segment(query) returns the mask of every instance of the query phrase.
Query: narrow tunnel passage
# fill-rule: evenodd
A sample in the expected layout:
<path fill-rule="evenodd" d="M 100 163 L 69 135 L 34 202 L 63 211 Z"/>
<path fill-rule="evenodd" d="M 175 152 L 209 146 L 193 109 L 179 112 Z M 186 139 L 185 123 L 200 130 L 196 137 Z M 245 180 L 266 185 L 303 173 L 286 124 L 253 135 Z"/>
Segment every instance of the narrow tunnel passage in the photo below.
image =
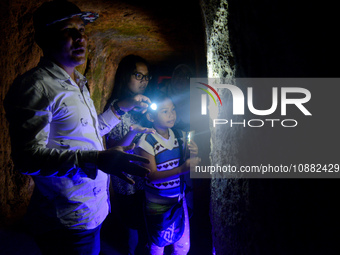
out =
<path fill-rule="evenodd" d="M 150 1 L 74 0 L 82 10 L 90 10 L 100 13 L 99 21 L 88 26 L 89 46 L 86 63 L 78 69 L 89 78 L 89 88 L 97 110 L 101 112 L 112 89 L 116 69 L 121 58 L 129 54 L 140 55 L 150 62 L 154 77 L 150 86 L 160 86 L 168 82 L 175 67 L 183 63 L 191 66 L 196 77 L 221 77 L 225 78 L 246 77 L 338 77 L 338 49 L 335 38 L 338 23 L 335 19 L 333 3 L 326 2 L 314 5 L 306 1 L 295 3 L 291 1 L 214 1 L 172 1 L 166 4 Z M 337 242 L 338 234 L 336 202 L 339 188 L 338 179 L 282 180 L 217 179 L 213 178 L 212 182 L 208 179 L 194 179 L 194 213 L 192 219 L 192 239 L 191 254 L 211 254 L 213 242 L 218 254 L 338 254 Z M 205 161 L 214 163 L 249 162 L 258 156 L 285 160 L 290 154 L 299 159 L 302 151 L 312 152 L 313 156 L 307 155 L 308 163 L 319 156 L 326 156 L 335 160 L 339 151 L 336 144 L 339 140 L 336 131 L 339 126 L 337 119 L 337 93 L 332 93 L 328 120 L 321 119 L 326 115 L 318 115 L 318 123 L 300 131 L 298 137 L 289 132 L 272 140 L 272 130 L 260 134 L 252 131 L 215 133 L 205 141 Z M 1 95 L 0 104 L 16 76 L 36 66 L 42 53 L 33 40 L 32 12 L 44 1 L 18 0 L 1 2 L 0 32 L 3 36 L 0 42 Z M 10 143 L 4 110 L 1 106 L 0 160 L 1 164 L 0 189 L 0 217 L 1 237 L 9 246 L 9 250 L 19 248 L 11 243 L 18 235 L 26 244 L 30 242 L 22 233 L 21 220 L 27 208 L 34 184 L 31 179 L 14 171 L 10 155 Z M 105 247 L 110 250 L 112 238 L 118 237 L 109 233 Z M 213 154 L 209 154 L 210 141 L 216 150 Z M 112 217 L 108 222 L 114 226 L 118 226 Z M 313 109 L 322 108 L 316 101 Z M 299 139 L 305 139 L 306 143 L 298 144 Z M 220 110 L 227 112 L 228 104 Z"/>

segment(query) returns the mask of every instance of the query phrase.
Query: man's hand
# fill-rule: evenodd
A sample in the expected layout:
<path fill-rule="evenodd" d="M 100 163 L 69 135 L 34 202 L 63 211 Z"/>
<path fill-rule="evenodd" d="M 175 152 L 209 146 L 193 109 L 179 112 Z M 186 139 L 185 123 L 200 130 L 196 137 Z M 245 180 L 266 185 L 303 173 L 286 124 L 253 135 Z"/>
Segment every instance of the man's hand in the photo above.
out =
<path fill-rule="evenodd" d="M 106 173 L 115 175 L 120 178 L 131 184 L 135 184 L 133 180 L 125 175 L 124 172 L 133 175 L 142 177 L 146 177 L 151 171 L 148 169 L 133 163 L 130 161 L 133 161 L 145 163 L 149 163 L 149 160 L 143 157 L 132 154 L 129 154 L 125 152 L 131 150 L 135 147 L 135 143 L 130 146 L 117 146 L 103 151 L 99 151 L 97 164 L 99 169 Z"/>
<path fill-rule="evenodd" d="M 148 107 L 151 102 L 149 98 L 141 94 L 137 94 L 139 95 L 122 100 L 117 103 L 120 109 L 126 112 L 127 112 L 133 109 L 133 110 L 138 111 L 144 113 L 146 112 Z"/>

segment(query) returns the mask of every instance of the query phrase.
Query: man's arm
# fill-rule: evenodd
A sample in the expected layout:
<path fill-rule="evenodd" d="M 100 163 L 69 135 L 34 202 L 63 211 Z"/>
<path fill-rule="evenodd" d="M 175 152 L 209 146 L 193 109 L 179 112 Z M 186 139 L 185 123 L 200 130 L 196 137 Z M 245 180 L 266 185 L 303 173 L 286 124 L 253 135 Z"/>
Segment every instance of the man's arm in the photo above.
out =
<path fill-rule="evenodd" d="M 83 151 L 60 150 L 46 147 L 47 142 L 50 132 L 50 125 L 52 118 L 52 112 L 51 112 L 48 98 L 42 89 L 44 87 L 37 84 L 29 84 L 30 80 L 23 82 L 19 80 L 12 86 L 5 99 L 4 104 L 6 114 L 9 124 L 9 128 L 11 140 L 12 153 L 11 155 L 16 169 L 24 174 L 50 176 L 64 176 L 76 174 L 80 169 L 80 158 L 86 159 L 90 162 L 94 162 L 97 157 L 97 152 Z M 87 164 L 88 169 L 83 168 L 89 172 L 93 172 L 96 176 L 96 170 L 93 164 Z"/>
<path fill-rule="evenodd" d="M 52 120 L 52 113 L 50 109 L 48 98 L 42 90 L 32 84 L 28 87 L 20 83 L 13 85 L 6 97 L 4 104 L 6 112 L 6 116 L 9 122 L 12 150 L 12 158 L 16 168 L 18 170 L 24 174 L 48 176 L 71 176 L 82 170 L 89 177 L 93 179 L 96 177 L 98 168 L 110 174 L 121 175 L 122 165 L 130 166 L 130 161 L 140 159 L 127 156 L 123 148 L 102 152 L 99 157 L 99 151 L 67 150 L 63 150 L 52 148 L 47 148 L 46 146 L 50 132 L 50 124 Z M 138 166 L 133 168 L 132 175 L 137 170 L 136 175 L 145 176 L 149 171 Z M 103 162 L 103 160 L 108 160 L 108 162 Z"/>
<path fill-rule="evenodd" d="M 102 114 L 98 115 L 99 126 L 100 136 L 103 136 L 110 132 L 111 129 L 117 125 L 120 121 L 120 119 L 118 115 L 116 114 L 109 108 L 104 112 Z"/>

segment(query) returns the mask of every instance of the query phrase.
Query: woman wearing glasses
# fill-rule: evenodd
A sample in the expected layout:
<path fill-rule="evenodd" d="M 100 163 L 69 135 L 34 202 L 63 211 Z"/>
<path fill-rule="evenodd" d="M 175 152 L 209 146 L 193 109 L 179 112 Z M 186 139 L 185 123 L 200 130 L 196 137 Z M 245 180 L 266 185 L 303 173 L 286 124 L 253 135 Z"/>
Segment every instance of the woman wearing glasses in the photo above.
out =
<path fill-rule="evenodd" d="M 124 103 L 139 95 L 143 95 L 151 78 L 149 71 L 149 65 L 146 60 L 138 56 L 132 55 L 128 55 L 122 59 L 118 66 L 115 76 L 114 88 L 105 108 L 112 106 L 115 108 L 117 114 L 120 115 L 121 122 L 112 129 L 110 133 L 106 135 L 106 145 L 108 149 L 114 146 L 126 146 L 131 144 L 132 142 L 136 144 L 143 133 L 155 133 L 155 129 L 145 128 L 140 125 L 144 111 L 142 113 L 139 108 L 128 112 L 124 112 Z M 143 209 L 143 199 L 144 193 L 143 189 L 144 183 L 144 179 L 133 176 L 128 176 L 136 184 L 132 185 L 112 175 L 112 185 L 114 192 L 114 203 L 113 207 L 119 214 L 121 223 L 125 225 L 128 236 L 127 243 L 122 244 L 125 249 L 124 254 L 142 254 L 144 246 L 147 242 L 144 226 Z M 121 233 L 122 236 L 127 233 Z"/>

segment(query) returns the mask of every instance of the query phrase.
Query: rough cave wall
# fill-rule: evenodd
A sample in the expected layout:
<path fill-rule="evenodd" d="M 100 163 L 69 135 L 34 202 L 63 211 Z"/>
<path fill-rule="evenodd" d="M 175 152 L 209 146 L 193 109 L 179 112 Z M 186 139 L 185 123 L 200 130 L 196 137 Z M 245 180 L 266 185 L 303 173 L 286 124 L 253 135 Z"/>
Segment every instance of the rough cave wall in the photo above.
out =
<path fill-rule="evenodd" d="M 90 92 L 99 113 L 102 109 L 113 87 L 113 82 L 115 71 L 120 60 L 124 56 L 130 54 L 137 54 L 148 60 L 153 68 L 155 80 L 157 82 L 157 75 L 170 75 L 175 66 L 183 63 L 191 65 L 196 71 L 195 75 L 199 76 L 205 72 L 204 42 L 198 1 L 188 1 L 184 3 L 176 0 L 170 5 L 156 4 L 152 1 L 133 1 L 105 0 L 94 1 L 76 0 L 72 1 L 85 11 L 91 10 L 99 13 L 100 17 L 96 22 L 87 26 L 86 31 L 89 38 L 87 57 L 87 62 L 77 69 L 87 76 Z M 32 20 L 32 12 L 45 1 L 21 0 L 5 0 L 0 2 L 0 29 L 2 37 L 0 41 L 0 79 L 1 84 L 0 103 L 0 118 L 1 122 L 0 145 L 0 226 L 9 225 L 21 219 L 25 212 L 33 189 L 34 184 L 30 177 L 21 175 L 13 170 L 13 166 L 10 156 L 10 143 L 7 124 L 3 107 L 3 100 L 9 87 L 17 76 L 37 65 L 42 54 L 41 50 L 33 41 L 34 34 Z"/>
<path fill-rule="evenodd" d="M 207 56 L 208 76 L 219 78 L 222 84 L 236 77 L 335 77 L 340 73 L 336 70 L 335 43 L 333 32 L 336 24 L 328 6 L 312 6 L 303 1 L 298 3 L 290 1 L 272 1 L 202 0 L 202 6 L 206 27 Z M 337 215 L 333 208 L 336 195 L 339 191 L 337 180 L 267 179 L 220 179 L 215 175 L 211 182 L 211 215 L 213 244 L 218 255 L 234 254 L 335 254 L 338 250 L 333 242 L 340 235 L 333 230 Z M 223 124 L 214 128 L 210 122 L 211 140 L 211 165 L 254 165 L 266 162 L 278 165 L 284 161 L 308 162 L 319 157 L 313 150 L 313 142 L 319 139 L 313 134 L 306 134 L 305 130 L 296 132 L 292 131 L 284 133 L 273 129 L 226 128 Z M 231 113 L 232 103 L 230 95 L 223 90 L 219 90 L 224 105 L 219 109 L 218 118 L 238 120 Z M 256 94 L 256 99 L 261 101 L 263 94 Z M 321 139 L 333 139 L 330 135 Z M 246 114 L 242 119 L 250 119 Z M 327 148 L 327 142 L 321 142 Z M 321 154 L 323 148 L 317 148 Z M 340 151 L 334 147 L 334 153 Z M 326 238 L 323 233 L 329 233 Z M 296 146 L 293 138 L 297 139 Z"/>
<path fill-rule="evenodd" d="M 10 156 L 10 144 L 8 128 L 3 107 L 3 100 L 10 85 L 18 74 L 22 74 L 27 70 L 34 67 L 38 63 L 41 53 L 39 47 L 33 43 L 33 34 L 31 18 L 31 10 L 36 7 L 36 3 L 32 1 L 23 6 L 21 2 L 15 1 L 2 1 L 0 8 L 1 12 L 0 27 L 2 34 L 0 56 L 0 68 L 1 72 L 0 83 L 1 88 L 0 107 L 1 132 L 0 135 L 0 158 L 1 170 L 0 185 L 1 189 L 0 196 L 0 226 L 17 220 L 23 216 L 29 201 L 29 198 L 33 189 L 33 181 L 28 177 L 13 171 L 13 165 Z M 13 54 L 8 54 L 10 52 Z"/>

